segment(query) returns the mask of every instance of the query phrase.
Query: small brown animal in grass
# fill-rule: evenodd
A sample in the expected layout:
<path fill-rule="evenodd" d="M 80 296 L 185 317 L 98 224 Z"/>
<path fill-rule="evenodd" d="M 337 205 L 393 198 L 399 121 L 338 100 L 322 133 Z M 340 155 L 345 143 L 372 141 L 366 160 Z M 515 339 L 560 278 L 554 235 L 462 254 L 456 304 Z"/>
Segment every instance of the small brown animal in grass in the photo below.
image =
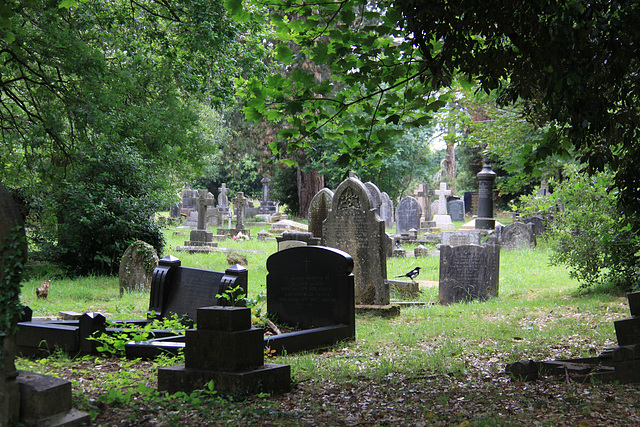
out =
<path fill-rule="evenodd" d="M 46 299 L 48 296 L 50 284 L 50 280 L 43 280 L 40 285 L 36 290 L 36 292 L 38 299 Z"/>

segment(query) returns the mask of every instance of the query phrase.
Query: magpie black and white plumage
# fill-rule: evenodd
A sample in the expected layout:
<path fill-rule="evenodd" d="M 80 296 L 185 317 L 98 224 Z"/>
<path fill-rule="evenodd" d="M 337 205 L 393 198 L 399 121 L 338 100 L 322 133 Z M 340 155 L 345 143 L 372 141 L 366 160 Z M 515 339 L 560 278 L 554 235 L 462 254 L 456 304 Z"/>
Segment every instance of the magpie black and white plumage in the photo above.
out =
<path fill-rule="evenodd" d="M 421 267 L 417 267 L 405 274 L 400 276 L 395 277 L 397 278 L 404 277 L 407 277 L 411 279 L 412 280 L 414 280 L 419 274 Z"/>

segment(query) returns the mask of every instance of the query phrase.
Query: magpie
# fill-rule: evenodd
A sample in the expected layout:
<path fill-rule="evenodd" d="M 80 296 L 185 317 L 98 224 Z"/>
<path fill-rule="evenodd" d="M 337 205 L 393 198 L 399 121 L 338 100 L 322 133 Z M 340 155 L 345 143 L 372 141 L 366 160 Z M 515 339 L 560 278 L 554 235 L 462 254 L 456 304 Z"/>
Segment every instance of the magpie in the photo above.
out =
<path fill-rule="evenodd" d="M 395 277 L 398 278 L 403 277 L 407 277 L 411 279 L 412 280 L 414 280 L 419 274 L 421 267 L 417 267 L 415 268 L 409 272 L 403 275 Z"/>

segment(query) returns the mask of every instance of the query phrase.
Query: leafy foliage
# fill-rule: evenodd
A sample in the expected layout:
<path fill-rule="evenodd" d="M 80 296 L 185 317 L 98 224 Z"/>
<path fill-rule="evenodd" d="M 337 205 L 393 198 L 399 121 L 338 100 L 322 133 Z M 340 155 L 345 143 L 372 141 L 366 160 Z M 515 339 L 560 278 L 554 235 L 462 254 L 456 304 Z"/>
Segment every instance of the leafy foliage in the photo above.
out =
<path fill-rule="evenodd" d="M 640 270 L 638 256 L 640 249 L 640 240 L 619 210 L 617 203 L 620 192 L 612 190 L 613 174 L 609 172 L 598 173 L 591 176 L 578 172 L 576 165 L 570 165 L 565 168 L 566 179 L 559 183 L 555 183 L 555 191 L 551 196 L 537 200 L 537 205 L 544 215 L 554 218 L 548 230 L 549 237 L 556 242 L 551 260 L 555 264 L 563 263 L 568 265 L 572 277 L 580 281 L 582 287 L 589 288 L 599 284 L 611 284 L 624 291 L 640 289 Z"/>

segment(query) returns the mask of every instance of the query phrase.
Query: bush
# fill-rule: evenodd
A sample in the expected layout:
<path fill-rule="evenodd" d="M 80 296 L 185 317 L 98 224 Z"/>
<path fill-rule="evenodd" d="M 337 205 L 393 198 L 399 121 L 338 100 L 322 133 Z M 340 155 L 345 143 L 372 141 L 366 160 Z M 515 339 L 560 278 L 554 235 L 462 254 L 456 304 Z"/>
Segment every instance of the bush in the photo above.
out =
<path fill-rule="evenodd" d="M 631 227 L 618 208 L 618 193 L 612 189 L 613 173 L 603 172 L 589 176 L 578 171 L 577 166 L 565 166 L 564 176 L 567 178 L 560 183 L 555 183 L 555 192 L 544 202 L 537 205 L 547 217 L 554 217 L 547 231 L 547 237 L 555 241 L 555 248 L 551 260 L 553 264 L 568 264 L 571 276 L 579 280 L 582 288 L 589 288 L 601 284 L 613 284 L 616 288 L 627 291 L 640 289 L 640 284 L 638 252 L 640 248 L 640 239 L 631 231 Z"/>

